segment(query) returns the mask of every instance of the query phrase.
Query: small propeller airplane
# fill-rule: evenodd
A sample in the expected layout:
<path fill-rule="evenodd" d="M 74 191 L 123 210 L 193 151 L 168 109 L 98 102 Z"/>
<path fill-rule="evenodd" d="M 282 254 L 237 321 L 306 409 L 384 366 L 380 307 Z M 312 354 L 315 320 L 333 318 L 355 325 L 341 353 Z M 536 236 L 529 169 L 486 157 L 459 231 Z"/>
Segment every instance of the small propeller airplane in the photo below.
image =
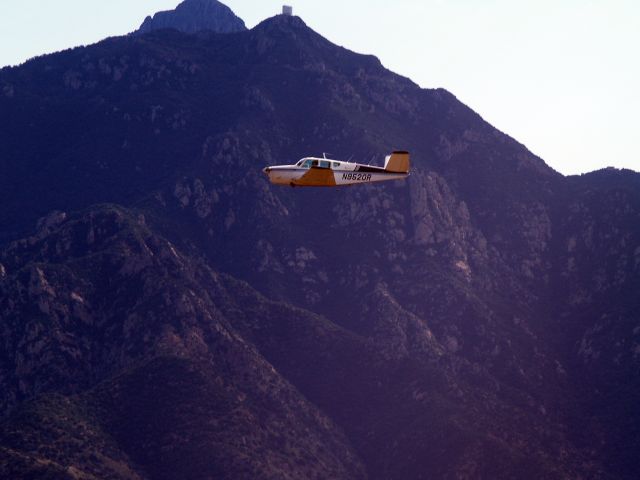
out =
<path fill-rule="evenodd" d="M 409 174 L 410 161 L 408 151 L 395 151 L 390 155 L 386 156 L 384 167 L 373 166 L 324 158 L 310 157 L 303 158 L 293 165 L 282 165 L 265 167 L 263 171 L 268 177 L 271 183 L 280 185 L 301 186 L 329 187 L 376 182 L 406 178 Z"/>

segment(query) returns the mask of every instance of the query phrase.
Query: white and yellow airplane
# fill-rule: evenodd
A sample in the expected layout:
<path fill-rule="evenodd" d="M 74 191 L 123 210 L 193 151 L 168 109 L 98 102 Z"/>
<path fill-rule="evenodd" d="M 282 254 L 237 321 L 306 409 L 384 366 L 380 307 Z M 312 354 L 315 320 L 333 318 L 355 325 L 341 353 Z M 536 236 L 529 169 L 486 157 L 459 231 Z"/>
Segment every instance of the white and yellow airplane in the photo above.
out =
<path fill-rule="evenodd" d="M 270 166 L 262 169 L 272 183 L 280 185 L 325 187 L 358 184 L 400 179 L 406 178 L 409 174 L 410 161 L 408 151 L 395 151 L 386 157 L 384 167 L 380 167 L 316 157 L 306 157 L 291 165 Z"/>

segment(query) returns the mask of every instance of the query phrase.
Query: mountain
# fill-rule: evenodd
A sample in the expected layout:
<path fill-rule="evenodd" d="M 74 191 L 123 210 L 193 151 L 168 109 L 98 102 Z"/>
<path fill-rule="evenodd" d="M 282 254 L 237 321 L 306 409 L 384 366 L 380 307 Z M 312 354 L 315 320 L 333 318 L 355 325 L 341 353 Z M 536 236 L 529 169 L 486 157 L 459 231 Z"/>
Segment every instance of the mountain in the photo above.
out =
<path fill-rule="evenodd" d="M 640 466 L 636 457 L 640 419 L 634 408 L 639 398 L 640 173 L 610 169 L 566 178 L 442 89 L 429 90 L 385 69 L 375 57 L 357 54 L 331 44 L 296 17 L 276 16 L 248 31 L 191 35 L 171 29 L 111 39 L 0 70 L 0 405 L 0 473 L 6 477 L 167 478 L 635 478 Z M 412 174 L 406 182 L 340 189 L 290 189 L 271 186 L 260 169 L 326 150 L 328 144 L 337 158 L 377 159 L 396 147 L 412 151 Z"/>
<path fill-rule="evenodd" d="M 237 32 L 247 30 L 244 21 L 235 15 L 231 9 L 216 0 L 185 0 L 173 10 L 160 12 L 146 18 L 135 34 L 143 34 L 156 30 L 172 28 L 187 33 L 194 33 L 202 31 L 211 31 L 221 33 Z"/>
<path fill-rule="evenodd" d="M 301 329 L 327 329 L 323 320 L 265 300 L 243 284 L 238 284 L 178 254 L 172 244 L 147 230 L 144 219 L 112 206 L 101 206 L 76 217 L 59 216 L 27 241 L 14 243 L 3 257 L 6 270 L 17 272 L 3 282 L 10 290 L 4 291 L 3 322 L 15 335 L 3 338 L 12 345 L 11 352 L 27 360 L 3 380 L 3 391 L 15 393 L 18 398 L 3 398 L 3 408 L 36 392 L 57 392 L 25 406 L 2 430 L 6 478 L 23 474 L 23 462 L 30 464 L 44 458 L 44 465 L 28 467 L 40 471 L 65 470 L 69 461 L 83 474 L 104 478 L 194 478 L 201 475 L 270 476 L 281 478 L 362 478 L 363 468 L 342 432 L 331 421 L 284 380 L 262 356 L 235 331 L 247 320 L 237 320 L 235 298 L 245 300 L 244 310 L 260 309 L 262 322 L 271 319 L 274 325 L 298 322 Z M 65 244 L 58 257 L 44 263 L 41 253 Z M 54 439 L 57 446 L 52 456 L 40 451 L 43 444 Z M 327 337 L 338 336 L 339 332 L 327 330 Z M 17 292 L 26 286 L 26 298 Z M 280 449 L 289 446 L 286 457 Z M 247 453 L 257 455 L 252 462 Z"/>

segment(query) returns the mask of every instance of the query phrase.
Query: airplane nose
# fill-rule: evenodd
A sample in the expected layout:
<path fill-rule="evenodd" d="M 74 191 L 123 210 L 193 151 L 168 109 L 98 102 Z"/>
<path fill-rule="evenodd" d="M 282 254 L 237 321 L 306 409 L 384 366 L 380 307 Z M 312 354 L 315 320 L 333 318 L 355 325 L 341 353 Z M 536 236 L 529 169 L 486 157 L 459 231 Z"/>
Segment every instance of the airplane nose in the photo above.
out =
<path fill-rule="evenodd" d="M 268 176 L 270 171 L 270 168 L 268 167 L 264 167 L 262 171 Z"/>

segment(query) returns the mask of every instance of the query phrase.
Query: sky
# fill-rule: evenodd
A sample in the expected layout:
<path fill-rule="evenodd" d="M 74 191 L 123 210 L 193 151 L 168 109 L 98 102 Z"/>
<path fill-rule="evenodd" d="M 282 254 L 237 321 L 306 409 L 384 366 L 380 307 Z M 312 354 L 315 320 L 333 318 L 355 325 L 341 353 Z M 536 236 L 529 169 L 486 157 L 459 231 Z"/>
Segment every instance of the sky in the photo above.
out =
<path fill-rule="evenodd" d="M 640 171 L 640 152 L 635 143 L 640 134 L 640 1 L 629 0 L 285 0 L 309 26 L 333 42 L 360 53 L 375 54 L 387 68 L 408 77 L 424 88 L 446 88 L 493 125 L 525 145 L 552 167 L 565 175 L 582 173 L 610 166 Z M 0 0 L 0 66 L 20 64 L 31 57 L 97 41 L 108 36 L 121 35 L 136 29 L 148 14 L 176 7 L 180 0 Z M 222 0 L 251 28 L 261 21 L 280 12 L 283 1 L 259 0 Z"/>

